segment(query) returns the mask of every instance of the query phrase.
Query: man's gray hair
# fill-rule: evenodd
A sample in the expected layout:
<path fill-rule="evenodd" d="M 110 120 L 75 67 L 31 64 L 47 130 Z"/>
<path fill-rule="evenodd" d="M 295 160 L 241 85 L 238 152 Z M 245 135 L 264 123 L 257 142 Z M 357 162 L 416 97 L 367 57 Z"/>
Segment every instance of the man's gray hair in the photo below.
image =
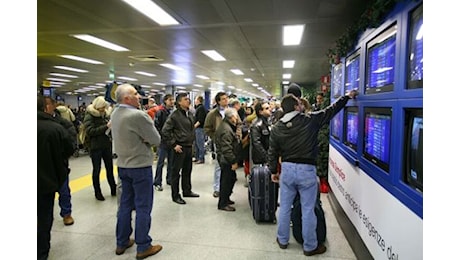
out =
<path fill-rule="evenodd" d="M 119 103 L 123 103 L 123 98 L 131 93 L 129 91 L 131 87 L 134 88 L 131 84 L 127 84 L 127 83 L 118 86 L 115 91 L 115 98 L 118 104 Z"/>
<path fill-rule="evenodd" d="M 238 113 L 236 109 L 234 108 L 226 108 L 224 114 L 225 114 L 225 118 L 231 118 L 233 116 L 238 116 Z"/>

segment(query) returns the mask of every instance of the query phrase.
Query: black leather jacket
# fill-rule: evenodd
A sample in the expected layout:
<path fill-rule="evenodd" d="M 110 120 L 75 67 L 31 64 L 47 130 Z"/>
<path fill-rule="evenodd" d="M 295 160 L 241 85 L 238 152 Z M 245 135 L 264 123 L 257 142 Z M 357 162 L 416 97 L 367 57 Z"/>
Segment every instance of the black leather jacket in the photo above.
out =
<path fill-rule="evenodd" d="M 263 117 L 258 117 L 257 120 L 252 123 L 250 130 L 250 139 L 252 147 L 251 149 L 252 151 L 251 156 L 254 164 L 263 164 L 268 163 L 268 153 L 270 133 L 270 127 L 267 118 Z"/>
<path fill-rule="evenodd" d="M 268 153 L 269 163 L 269 168 L 273 175 L 277 170 L 278 159 L 281 155 L 281 161 L 286 162 L 301 163 L 315 165 L 318 152 L 317 143 L 318 145 L 318 133 L 321 127 L 330 121 L 346 104 L 349 99 L 349 96 L 342 96 L 334 103 L 324 109 L 306 114 L 301 113 L 294 111 L 287 113 L 272 127 L 270 135 L 270 145 Z"/>
<path fill-rule="evenodd" d="M 190 111 L 188 111 L 188 117 L 185 110 L 178 108 L 168 117 L 163 127 L 162 126 L 161 136 L 169 147 L 174 148 L 176 144 L 186 147 L 192 147 L 193 143 L 195 139 L 194 124 L 194 117 Z"/>

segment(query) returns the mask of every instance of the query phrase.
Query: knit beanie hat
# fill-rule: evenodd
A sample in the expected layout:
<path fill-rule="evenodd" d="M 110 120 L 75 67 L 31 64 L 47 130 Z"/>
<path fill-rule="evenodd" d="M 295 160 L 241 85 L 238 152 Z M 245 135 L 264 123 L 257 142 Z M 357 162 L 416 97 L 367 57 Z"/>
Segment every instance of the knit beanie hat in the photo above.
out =
<path fill-rule="evenodd" d="M 92 103 L 94 108 L 97 109 L 105 107 L 104 108 L 108 107 L 107 106 L 107 103 L 104 98 L 105 97 L 99 96 L 95 98 Z"/>
<path fill-rule="evenodd" d="M 297 97 L 300 98 L 302 94 L 301 95 L 301 90 L 300 86 L 295 83 L 291 83 L 289 86 L 288 90 L 287 91 L 288 94 L 292 94 Z"/>

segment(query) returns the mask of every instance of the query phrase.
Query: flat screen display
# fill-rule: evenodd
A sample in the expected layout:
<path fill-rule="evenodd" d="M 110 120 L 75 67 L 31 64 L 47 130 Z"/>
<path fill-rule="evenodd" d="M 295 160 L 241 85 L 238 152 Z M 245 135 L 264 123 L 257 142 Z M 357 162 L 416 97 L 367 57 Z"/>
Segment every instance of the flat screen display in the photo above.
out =
<path fill-rule="evenodd" d="M 423 5 L 418 6 L 411 14 L 409 37 L 408 66 L 408 88 L 410 89 L 423 87 Z"/>
<path fill-rule="evenodd" d="M 343 81 L 344 80 L 343 75 L 343 64 L 341 63 L 336 65 L 335 65 L 332 72 L 333 72 L 332 78 L 331 93 L 332 97 L 336 98 L 342 95 Z"/>
<path fill-rule="evenodd" d="M 365 108 L 364 127 L 364 145 L 363 156 L 387 172 L 389 171 L 390 155 L 391 124 L 391 108 Z"/>
<path fill-rule="evenodd" d="M 396 26 L 392 26 L 383 33 L 369 43 L 367 56 L 366 79 L 366 86 L 365 93 L 368 94 L 392 91 L 394 87 L 395 71 L 396 32 Z"/>
<path fill-rule="evenodd" d="M 342 126 L 342 112 L 339 112 L 339 113 L 335 115 L 331 121 L 330 127 L 331 129 L 331 136 L 338 140 L 340 139 L 340 133 Z"/>
<path fill-rule="evenodd" d="M 352 90 L 358 90 L 360 78 L 359 76 L 360 62 L 360 54 L 356 54 L 351 56 L 346 60 L 345 77 L 345 92 L 348 92 Z"/>
<path fill-rule="evenodd" d="M 406 164 L 405 162 L 406 167 L 405 171 L 406 181 L 409 185 L 422 192 L 423 190 L 423 118 L 422 109 L 406 110 Z"/>
<path fill-rule="evenodd" d="M 344 143 L 351 148 L 356 151 L 358 142 L 358 111 L 357 107 L 347 107 L 345 110 L 345 121 L 346 119 L 345 134 L 344 132 L 345 138 Z"/>

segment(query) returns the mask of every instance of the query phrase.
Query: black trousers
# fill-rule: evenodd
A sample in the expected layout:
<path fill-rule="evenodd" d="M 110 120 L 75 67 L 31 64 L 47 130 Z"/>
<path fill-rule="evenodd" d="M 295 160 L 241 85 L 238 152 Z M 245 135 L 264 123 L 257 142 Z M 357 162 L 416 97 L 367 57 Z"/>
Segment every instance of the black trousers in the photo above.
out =
<path fill-rule="evenodd" d="M 172 200 L 180 196 L 179 191 L 179 179 L 181 179 L 181 185 L 183 194 L 191 193 L 192 189 L 191 181 L 192 163 L 192 146 L 188 147 L 182 147 L 182 153 L 178 153 L 173 150 L 173 163 L 171 175 L 171 182 Z"/>
<path fill-rule="evenodd" d="M 55 192 L 43 194 L 37 193 L 37 227 L 38 231 L 37 242 L 37 260 L 47 259 L 50 249 L 51 231 L 54 217 L 53 216 L 54 200 L 55 196 Z"/>
<path fill-rule="evenodd" d="M 227 206 L 229 202 L 230 198 L 231 193 L 232 195 L 234 185 L 236 181 L 236 173 L 235 171 L 231 169 L 231 164 L 221 163 L 219 163 L 220 167 L 221 167 L 220 186 L 218 208 L 223 208 Z"/>

